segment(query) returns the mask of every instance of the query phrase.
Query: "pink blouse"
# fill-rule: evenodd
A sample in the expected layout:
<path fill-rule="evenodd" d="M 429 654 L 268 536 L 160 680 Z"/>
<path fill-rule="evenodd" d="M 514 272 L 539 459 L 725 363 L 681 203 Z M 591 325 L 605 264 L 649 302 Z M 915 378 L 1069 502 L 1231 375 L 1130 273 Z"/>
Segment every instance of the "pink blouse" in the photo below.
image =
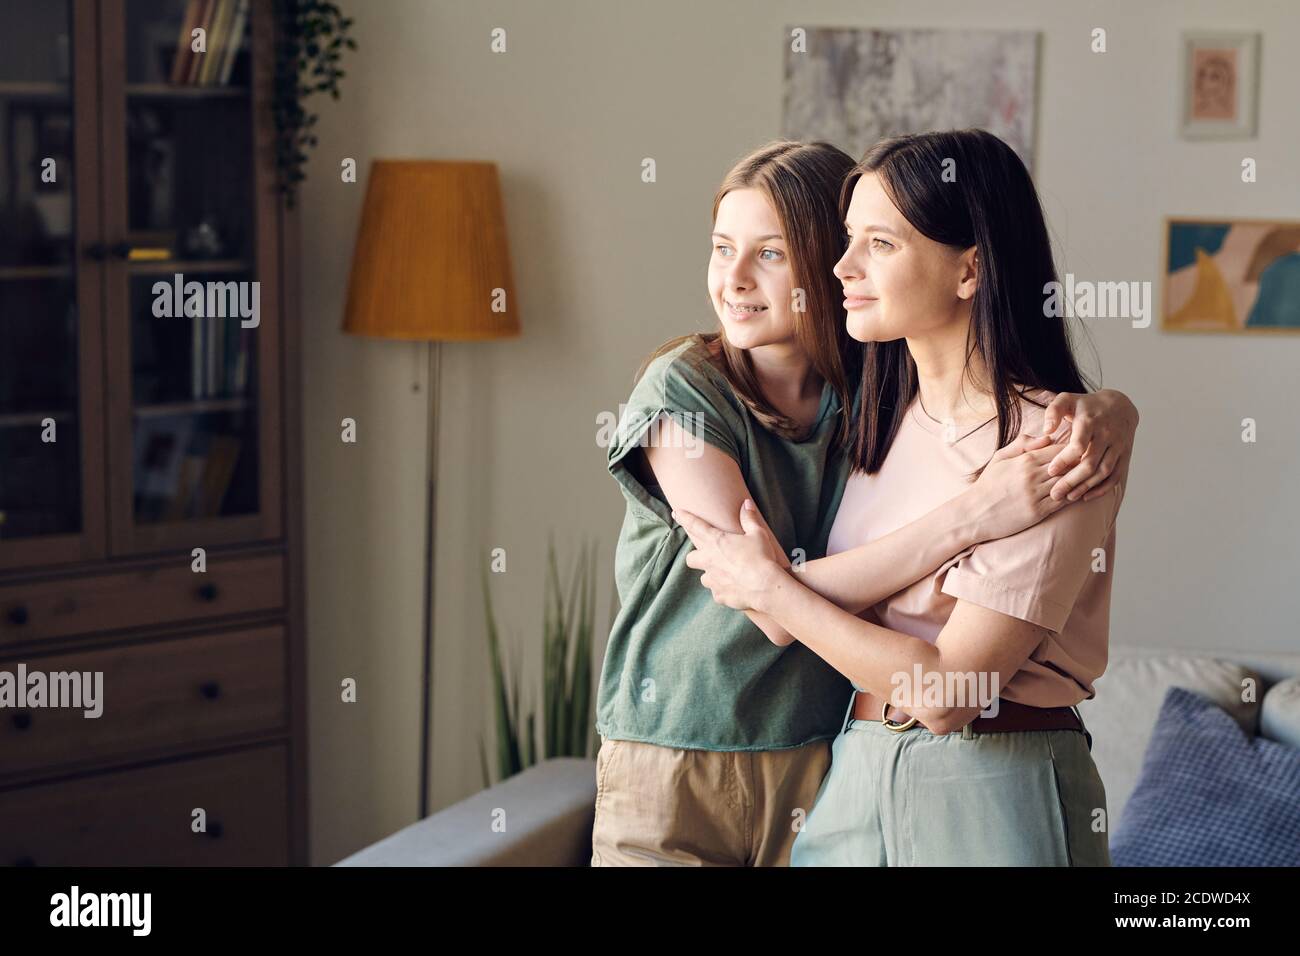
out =
<path fill-rule="evenodd" d="M 1043 639 L 1019 671 L 1000 687 L 1001 698 L 1039 707 L 1071 705 L 1094 696 L 1093 682 L 1106 667 L 1111 583 L 1114 565 L 1116 516 L 1124 493 L 1119 485 L 1112 492 L 1090 502 L 1072 502 L 1034 526 L 1005 538 L 978 544 L 949 559 L 939 569 L 862 613 L 864 619 L 934 643 L 960 598 L 1043 627 Z M 969 486 L 964 476 L 986 463 L 996 449 L 997 420 L 958 436 L 927 415 L 915 398 L 881 469 L 872 476 L 857 471 L 849 479 L 828 540 L 827 554 L 846 550 L 894 531 L 959 494 Z M 1038 433 L 1045 409 L 1021 398 L 1022 431 Z M 1055 394 L 1039 390 L 1033 397 L 1046 405 Z"/>

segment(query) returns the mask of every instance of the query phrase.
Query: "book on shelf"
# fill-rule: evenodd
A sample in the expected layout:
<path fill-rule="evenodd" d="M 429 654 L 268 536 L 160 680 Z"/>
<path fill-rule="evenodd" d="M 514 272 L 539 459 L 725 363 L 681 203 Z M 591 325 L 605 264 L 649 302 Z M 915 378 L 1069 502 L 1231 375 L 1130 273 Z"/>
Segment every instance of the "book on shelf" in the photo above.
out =
<path fill-rule="evenodd" d="M 237 328 L 238 344 L 232 371 L 232 392 L 237 395 L 246 395 L 248 387 L 253 333 L 251 329 L 245 328 L 241 325 Z"/>
<path fill-rule="evenodd" d="M 210 29 L 212 13 L 216 0 L 196 0 L 199 4 L 198 26 L 204 29 L 205 35 L 205 51 L 210 45 Z M 186 78 L 186 85 L 197 85 L 203 61 L 208 54 L 192 51 Z"/>
<path fill-rule="evenodd" d="M 163 521 L 181 521 L 189 515 L 203 474 L 205 461 L 202 455 L 186 454 L 182 460 L 176 493 L 168 499 L 163 514 Z"/>
<path fill-rule="evenodd" d="M 199 444 L 207 446 L 196 450 L 188 450 L 179 460 L 176 479 L 165 491 L 156 487 L 142 492 L 143 517 L 153 520 L 171 521 L 218 516 L 225 497 L 231 485 L 241 446 L 241 440 L 233 435 L 211 434 Z"/>
<path fill-rule="evenodd" d="M 228 86 L 235 62 L 242 47 L 249 14 L 250 0 L 189 0 L 182 23 L 170 78 L 171 85 L 188 86 Z M 192 31 L 202 28 L 205 32 L 205 52 L 194 52 Z"/>
<path fill-rule="evenodd" d="M 238 5 L 230 31 L 218 83 L 223 86 L 228 85 L 232 74 L 235 62 L 242 47 L 249 13 L 250 0 L 238 0 Z"/>
<path fill-rule="evenodd" d="M 184 82 L 188 74 L 190 59 L 193 54 L 191 48 L 191 33 L 198 25 L 198 0 L 191 0 L 187 5 L 178 40 L 176 54 L 172 64 L 169 82 L 174 85 L 178 85 Z"/>
<path fill-rule="evenodd" d="M 210 398 L 244 397 L 248 386 L 251 367 L 253 343 L 252 330 L 244 328 L 238 316 L 222 318 L 191 317 L 191 399 L 198 400 Z"/>
<path fill-rule="evenodd" d="M 212 397 L 218 394 L 217 385 L 217 370 L 218 366 L 217 355 L 217 347 L 220 329 L 224 322 L 213 317 L 208 317 L 205 326 L 206 337 L 205 344 L 205 397 Z"/>
<path fill-rule="evenodd" d="M 210 437 L 206 461 L 195 502 L 198 517 L 214 517 L 220 515 L 222 504 L 230 486 L 241 447 L 241 441 L 233 435 L 217 434 Z"/>
<path fill-rule="evenodd" d="M 199 64 L 198 86 L 211 86 L 219 70 L 219 64 L 225 44 L 225 32 L 229 27 L 229 22 L 232 11 L 232 0 L 216 0 L 214 9 L 211 16 L 211 26 L 208 31 L 207 48 Z"/>
<path fill-rule="evenodd" d="M 192 316 L 191 321 L 191 398 L 197 400 L 204 397 L 204 384 L 201 370 L 205 367 L 204 356 L 204 344 L 203 325 L 204 321 L 202 317 Z"/>

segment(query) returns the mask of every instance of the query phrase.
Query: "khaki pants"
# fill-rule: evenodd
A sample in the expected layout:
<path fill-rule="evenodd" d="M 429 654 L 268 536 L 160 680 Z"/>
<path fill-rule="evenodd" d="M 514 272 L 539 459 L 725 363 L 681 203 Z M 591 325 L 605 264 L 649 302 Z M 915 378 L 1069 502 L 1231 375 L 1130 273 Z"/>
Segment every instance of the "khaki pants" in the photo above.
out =
<path fill-rule="evenodd" d="M 603 738 L 597 757 L 597 785 L 592 866 L 788 866 L 793 842 L 808 815 L 831 762 L 831 740 L 820 740 L 792 749 L 768 751 L 712 751 L 677 749 L 641 742 Z"/>

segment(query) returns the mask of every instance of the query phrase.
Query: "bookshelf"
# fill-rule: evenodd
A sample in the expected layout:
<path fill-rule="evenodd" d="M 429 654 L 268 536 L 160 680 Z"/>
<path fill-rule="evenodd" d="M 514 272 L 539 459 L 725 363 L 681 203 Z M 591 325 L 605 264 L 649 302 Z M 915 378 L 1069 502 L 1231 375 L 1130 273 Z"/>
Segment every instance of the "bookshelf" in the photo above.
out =
<path fill-rule="evenodd" d="M 6 0 L 0 7 L 0 669 L 103 670 L 107 707 L 92 729 L 57 711 L 0 712 L 0 843 L 0 865 L 274 865 L 306 863 L 306 740 L 297 297 L 297 223 L 275 192 L 271 103 L 275 28 L 270 3 L 245 0 Z M 189 824 L 195 806 L 218 826 L 196 834 Z M 185 306 L 190 285 L 203 294 Z"/>

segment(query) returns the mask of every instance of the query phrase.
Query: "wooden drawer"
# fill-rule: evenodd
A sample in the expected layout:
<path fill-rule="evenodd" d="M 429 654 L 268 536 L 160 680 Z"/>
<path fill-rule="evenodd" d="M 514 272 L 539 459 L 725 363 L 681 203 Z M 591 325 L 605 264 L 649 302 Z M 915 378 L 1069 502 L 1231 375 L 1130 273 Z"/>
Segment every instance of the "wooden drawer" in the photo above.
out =
<path fill-rule="evenodd" d="M 209 554 L 206 573 L 192 572 L 188 555 L 177 558 L 174 563 L 150 568 L 0 586 L 0 649 L 14 643 L 102 631 L 169 624 L 233 614 L 275 610 L 284 607 L 283 555 L 274 554 L 231 559 Z"/>
<path fill-rule="evenodd" d="M 286 747 L 279 745 L 86 777 L 69 781 L 0 792 L 0 865 L 83 866 L 206 866 L 245 865 L 280 866 L 288 864 L 288 764 Z M 191 831 L 195 807 L 206 811 L 207 833 Z"/>
<path fill-rule="evenodd" d="M 19 662 L 30 672 L 102 672 L 101 716 L 87 717 L 84 709 L 43 706 L 0 710 L 0 783 L 7 777 L 89 761 L 162 752 L 169 748 L 190 747 L 232 735 L 281 730 L 287 724 L 285 628 L 274 626 L 62 654 L 1 660 L 0 670 L 17 675 Z"/>

